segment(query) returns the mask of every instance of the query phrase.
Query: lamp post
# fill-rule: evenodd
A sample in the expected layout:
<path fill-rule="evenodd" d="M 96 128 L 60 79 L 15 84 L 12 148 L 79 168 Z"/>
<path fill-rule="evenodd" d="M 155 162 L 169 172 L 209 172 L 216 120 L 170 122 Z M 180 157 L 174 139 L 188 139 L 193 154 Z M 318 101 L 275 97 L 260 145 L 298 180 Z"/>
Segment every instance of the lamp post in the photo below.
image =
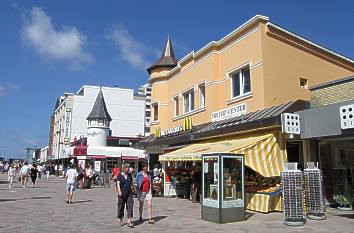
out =
<path fill-rule="evenodd" d="M 57 151 L 57 155 L 56 168 L 57 175 L 59 178 L 59 164 L 60 152 L 61 138 L 60 140 L 61 132 L 61 124 L 59 130 L 57 130 L 58 141 L 57 146 L 58 147 Z"/>

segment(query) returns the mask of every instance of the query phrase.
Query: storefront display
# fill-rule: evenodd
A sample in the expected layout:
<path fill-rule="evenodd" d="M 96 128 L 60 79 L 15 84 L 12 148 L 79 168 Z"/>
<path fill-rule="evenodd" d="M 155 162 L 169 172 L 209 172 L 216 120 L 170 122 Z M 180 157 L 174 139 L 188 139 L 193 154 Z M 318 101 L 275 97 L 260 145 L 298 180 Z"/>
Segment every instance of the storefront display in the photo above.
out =
<path fill-rule="evenodd" d="M 246 188 L 245 186 L 246 194 L 246 207 L 247 209 L 263 213 L 268 213 L 274 211 L 282 211 L 281 204 L 281 199 L 282 201 L 281 194 L 282 190 L 280 182 L 280 177 L 264 177 L 254 171 L 250 169 L 246 168 Z"/>
<path fill-rule="evenodd" d="M 308 162 L 308 169 L 307 167 L 304 171 L 303 179 L 304 177 L 305 205 L 308 219 L 312 219 L 317 220 L 322 220 L 326 219 L 325 212 L 325 208 L 323 203 L 322 188 L 321 171 L 317 168 L 315 166 L 313 162 Z"/>
<path fill-rule="evenodd" d="M 244 188 L 244 163 L 243 156 L 232 154 L 208 154 L 203 156 L 202 188 L 202 218 L 208 221 L 220 223 L 225 223 L 239 221 L 243 221 L 245 218 L 245 201 Z"/>
<path fill-rule="evenodd" d="M 302 172 L 299 170 L 297 170 L 297 163 L 287 163 L 286 166 L 286 170 L 282 172 L 281 176 L 281 180 L 283 189 L 283 216 L 284 224 L 288 226 L 300 226 L 304 225 L 304 208 L 303 203 Z"/>

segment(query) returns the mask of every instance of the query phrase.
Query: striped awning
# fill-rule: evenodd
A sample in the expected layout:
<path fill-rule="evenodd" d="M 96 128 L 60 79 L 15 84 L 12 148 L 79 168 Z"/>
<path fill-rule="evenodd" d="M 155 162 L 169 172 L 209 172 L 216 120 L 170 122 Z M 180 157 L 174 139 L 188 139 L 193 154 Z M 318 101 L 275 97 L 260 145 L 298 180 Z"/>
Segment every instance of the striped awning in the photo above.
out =
<path fill-rule="evenodd" d="M 285 137 L 280 132 L 270 133 L 262 135 L 252 136 L 242 138 L 206 143 L 194 144 L 172 152 L 160 156 L 159 161 L 189 161 L 200 160 L 202 159 L 201 154 L 225 153 L 244 154 L 245 160 L 245 165 L 266 177 L 279 176 L 280 172 L 284 170 L 284 163 L 286 162 L 287 158 L 285 147 Z"/>

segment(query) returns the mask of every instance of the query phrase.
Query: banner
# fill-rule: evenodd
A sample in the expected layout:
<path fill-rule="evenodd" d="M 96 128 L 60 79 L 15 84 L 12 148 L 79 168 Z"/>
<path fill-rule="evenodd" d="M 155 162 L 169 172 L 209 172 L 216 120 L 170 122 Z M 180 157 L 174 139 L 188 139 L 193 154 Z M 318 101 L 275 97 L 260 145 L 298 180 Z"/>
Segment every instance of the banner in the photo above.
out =
<path fill-rule="evenodd" d="M 94 164 L 94 170 L 98 172 L 100 172 L 101 168 L 101 161 L 95 161 Z"/>

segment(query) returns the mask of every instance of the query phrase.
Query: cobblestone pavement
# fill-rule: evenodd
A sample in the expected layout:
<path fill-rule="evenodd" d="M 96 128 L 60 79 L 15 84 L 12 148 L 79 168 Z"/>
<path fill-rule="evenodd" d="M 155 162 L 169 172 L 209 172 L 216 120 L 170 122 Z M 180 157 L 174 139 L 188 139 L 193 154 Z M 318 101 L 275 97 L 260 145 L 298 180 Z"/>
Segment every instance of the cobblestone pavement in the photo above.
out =
<path fill-rule="evenodd" d="M 116 197 L 111 188 L 96 188 L 76 191 L 73 206 L 65 203 L 64 181 L 53 176 L 49 181 L 42 179 L 38 182 L 39 187 L 23 189 L 14 184 L 15 188 L 10 192 L 7 188 L 6 175 L 0 175 L 0 232 L 9 233 L 15 232 L 20 233 L 57 232 L 64 233 L 68 232 L 83 233 L 97 232 L 101 233 L 108 232 L 196 232 L 314 232 L 354 232 L 354 212 L 342 212 L 331 209 L 327 211 L 327 221 L 308 221 L 304 227 L 287 227 L 282 224 L 282 213 L 261 214 L 247 211 L 248 220 L 243 222 L 221 225 L 204 221 L 200 217 L 200 204 L 192 204 L 190 201 L 172 198 L 155 198 L 153 208 L 156 224 L 150 225 L 146 221 L 140 225 L 135 221 L 135 228 L 131 229 L 126 226 L 122 228 L 116 222 Z M 135 217 L 137 217 L 137 202 L 135 202 Z"/>

